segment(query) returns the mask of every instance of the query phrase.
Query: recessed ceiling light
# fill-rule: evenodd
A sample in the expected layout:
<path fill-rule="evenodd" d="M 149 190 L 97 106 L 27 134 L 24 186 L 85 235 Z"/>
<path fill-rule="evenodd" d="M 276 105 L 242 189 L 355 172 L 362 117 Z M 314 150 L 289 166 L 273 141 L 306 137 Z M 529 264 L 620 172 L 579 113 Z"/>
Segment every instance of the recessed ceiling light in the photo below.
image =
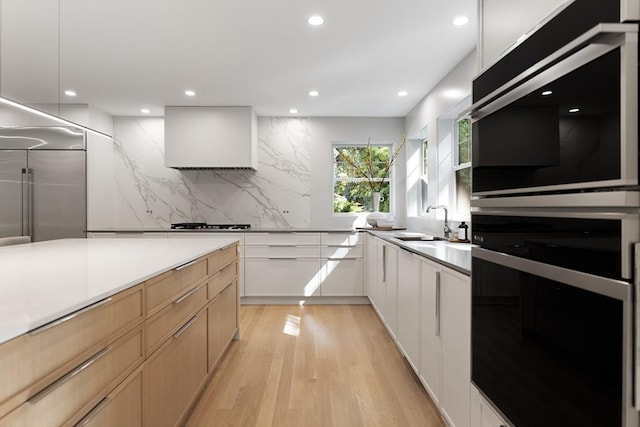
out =
<path fill-rule="evenodd" d="M 398 92 L 398 96 L 403 97 L 407 96 L 408 94 L 408 92 L 403 90 Z"/>
<path fill-rule="evenodd" d="M 77 95 L 77 93 L 75 91 L 71 90 L 65 90 L 64 94 L 68 96 L 73 97 Z"/>
<path fill-rule="evenodd" d="M 315 90 L 313 90 L 309 92 L 309 96 L 313 97 L 317 97 L 319 94 L 319 92 Z"/>
<path fill-rule="evenodd" d="M 550 90 L 546 90 L 541 93 L 542 96 L 548 96 L 554 93 Z"/>
<path fill-rule="evenodd" d="M 452 22 L 454 26 L 461 26 L 465 25 L 469 22 L 469 18 L 465 16 L 460 16 L 455 18 L 454 18 Z"/>
<path fill-rule="evenodd" d="M 141 113 L 145 114 L 149 114 L 150 112 L 150 110 L 146 108 L 143 108 L 139 111 L 141 111 Z"/>
<path fill-rule="evenodd" d="M 185 95 L 190 96 L 195 96 L 195 92 L 192 90 L 185 90 Z"/>
<path fill-rule="evenodd" d="M 308 18 L 308 23 L 313 26 L 318 26 L 323 24 L 324 20 L 321 16 L 315 15 Z"/>
<path fill-rule="evenodd" d="M 289 110 L 289 113 L 292 114 L 297 114 L 298 112 L 298 110 L 294 108 L 293 108 Z"/>
<path fill-rule="evenodd" d="M 581 110 L 578 108 L 572 108 L 568 110 L 570 114 L 571 113 L 577 113 Z"/>

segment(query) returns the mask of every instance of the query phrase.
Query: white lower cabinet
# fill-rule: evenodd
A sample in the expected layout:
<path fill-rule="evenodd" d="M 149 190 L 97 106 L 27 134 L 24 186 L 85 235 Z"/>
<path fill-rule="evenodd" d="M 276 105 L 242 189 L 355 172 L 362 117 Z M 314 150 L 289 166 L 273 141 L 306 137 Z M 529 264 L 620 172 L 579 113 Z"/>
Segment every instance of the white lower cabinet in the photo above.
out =
<path fill-rule="evenodd" d="M 363 265 L 361 258 L 345 258 L 343 259 L 322 259 L 322 271 L 320 291 L 321 296 L 363 296 L 363 282 L 362 277 Z"/>
<path fill-rule="evenodd" d="M 433 401 L 435 405 L 439 407 L 440 396 L 441 392 L 441 351 L 440 328 L 438 316 L 439 306 L 440 302 L 438 277 L 440 273 L 440 267 L 436 264 L 425 260 L 421 260 L 421 295 L 420 299 L 421 319 L 421 356 L 419 372 L 420 379 Z"/>
<path fill-rule="evenodd" d="M 321 265 L 319 259 L 245 259 L 245 296 L 320 296 L 319 283 Z"/>
<path fill-rule="evenodd" d="M 421 264 L 419 256 L 407 251 L 399 248 L 397 256 L 398 263 L 397 272 L 398 276 L 397 283 L 397 337 L 400 347 L 413 369 L 418 373 L 420 364 L 420 271 Z"/>
<path fill-rule="evenodd" d="M 365 293 L 374 307 L 379 312 L 380 310 L 380 302 L 377 289 L 378 289 L 378 270 L 377 266 L 378 262 L 377 255 L 377 245 L 378 239 L 374 236 L 367 233 L 365 234 L 364 249 L 364 261 L 365 265 L 364 272 L 364 281 Z"/>
<path fill-rule="evenodd" d="M 379 302 L 379 312 L 388 330 L 394 339 L 397 340 L 397 254 L 398 250 L 395 245 L 388 243 L 381 239 L 377 239 L 377 257 L 378 261 L 377 266 L 377 294 Z"/>
<path fill-rule="evenodd" d="M 502 420 L 502 419 L 483 398 L 475 387 L 472 384 L 471 389 L 471 427 L 507 427 L 507 423 Z"/>

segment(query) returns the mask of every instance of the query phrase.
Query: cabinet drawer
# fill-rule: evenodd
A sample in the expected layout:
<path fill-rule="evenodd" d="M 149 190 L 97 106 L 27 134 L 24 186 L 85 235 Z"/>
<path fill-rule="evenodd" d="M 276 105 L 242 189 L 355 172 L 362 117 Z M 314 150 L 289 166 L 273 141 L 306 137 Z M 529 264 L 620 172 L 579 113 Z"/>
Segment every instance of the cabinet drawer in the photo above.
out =
<path fill-rule="evenodd" d="M 151 279 L 147 282 L 147 315 L 150 316 L 183 294 L 185 290 L 191 288 L 207 276 L 207 258 L 201 258 L 166 272 L 155 278 Z"/>
<path fill-rule="evenodd" d="M 86 427 L 112 427 L 116 426 L 139 427 L 142 425 L 142 367 L 134 372 L 114 390 L 102 400 L 76 424 L 79 426 Z"/>
<path fill-rule="evenodd" d="M 197 312 L 207 303 L 207 288 L 206 281 L 185 291 L 172 302 L 151 318 L 146 321 L 146 344 L 147 354 L 151 354 L 163 341 L 177 331 L 180 326 Z"/>
<path fill-rule="evenodd" d="M 137 364 L 142 362 L 144 355 L 142 344 L 142 328 L 138 328 L 112 344 L 104 348 L 68 372 L 62 377 L 35 395 L 15 410 L 0 420 L 0 426 L 23 426 L 27 427 L 39 425 L 60 425 L 102 393 L 106 393 L 107 388 L 133 370 Z"/>
<path fill-rule="evenodd" d="M 185 323 L 159 350 L 146 360 L 143 372 L 143 415 L 144 425 L 148 427 L 173 427 L 183 418 L 195 395 L 207 375 L 207 323 L 206 309 Z"/>
<path fill-rule="evenodd" d="M 238 279 L 237 270 L 238 272 L 237 263 L 232 263 L 234 264 L 229 265 L 210 278 L 208 282 L 208 297 L 210 300 L 215 298 L 220 292 L 223 289 L 232 282 Z"/>
<path fill-rule="evenodd" d="M 263 246 L 268 245 L 306 245 L 311 246 L 316 245 L 320 245 L 320 233 L 301 233 L 284 232 L 280 233 L 246 233 L 245 238 L 245 246 L 255 245 L 259 245 Z"/>
<path fill-rule="evenodd" d="M 319 258 L 320 253 L 319 246 L 302 246 L 298 247 L 294 246 L 250 246 L 245 248 L 245 258 L 247 259 L 251 258 L 270 259 L 277 258 L 284 259 L 307 258 Z"/>
<path fill-rule="evenodd" d="M 208 365 L 209 373 L 213 369 L 238 330 L 237 318 L 238 303 L 237 294 L 237 282 L 234 282 L 217 295 L 208 308 Z"/>
<path fill-rule="evenodd" d="M 219 250 L 209 255 L 207 259 L 208 263 L 208 275 L 210 276 L 216 274 L 220 270 L 237 260 L 238 252 L 237 245 L 234 244 L 228 247 Z"/>
<path fill-rule="evenodd" d="M 364 295 L 362 274 L 363 270 L 362 263 L 362 259 L 344 259 L 342 260 L 327 260 L 323 261 L 323 276 L 321 279 L 321 296 L 360 296 Z"/>
<path fill-rule="evenodd" d="M 134 325 L 143 320 L 143 286 L 136 286 L 63 318 L 0 345 L 0 416 L 5 414 L 63 375 L 84 360 L 105 346 L 109 337 Z"/>
<path fill-rule="evenodd" d="M 360 233 L 321 233 L 321 244 L 329 246 L 357 246 L 362 245 L 361 237 Z"/>
<path fill-rule="evenodd" d="M 342 259 L 349 258 L 353 259 L 358 258 L 358 259 L 362 258 L 363 254 L 362 246 L 347 247 L 331 246 L 322 246 L 321 249 L 321 258 L 334 259 Z"/>
<path fill-rule="evenodd" d="M 311 260 L 290 260 L 286 259 L 280 260 L 268 260 L 246 259 L 245 264 L 245 296 L 310 296 L 319 295 L 320 260 Z"/>

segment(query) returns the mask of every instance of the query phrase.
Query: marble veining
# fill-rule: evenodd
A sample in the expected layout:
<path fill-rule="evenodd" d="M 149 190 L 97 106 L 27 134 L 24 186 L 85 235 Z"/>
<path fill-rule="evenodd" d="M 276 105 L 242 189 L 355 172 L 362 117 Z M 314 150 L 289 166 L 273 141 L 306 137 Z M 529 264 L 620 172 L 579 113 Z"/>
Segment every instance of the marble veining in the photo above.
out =
<path fill-rule="evenodd" d="M 258 134 L 259 164 L 258 171 L 210 170 L 177 170 L 164 167 L 164 124 L 162 118 L 117 117 L 115 121 L 114 144 L 115 200 L 114 227 L 163 228 L 175 222 L 202 221 L 212 223 L 249 223 L 257 227 L 289 228 L 294 227 L 308 227 L 310 222 L 311 158 L 309 120 L 296 118 L 262 117 L 258 119 Z"/>

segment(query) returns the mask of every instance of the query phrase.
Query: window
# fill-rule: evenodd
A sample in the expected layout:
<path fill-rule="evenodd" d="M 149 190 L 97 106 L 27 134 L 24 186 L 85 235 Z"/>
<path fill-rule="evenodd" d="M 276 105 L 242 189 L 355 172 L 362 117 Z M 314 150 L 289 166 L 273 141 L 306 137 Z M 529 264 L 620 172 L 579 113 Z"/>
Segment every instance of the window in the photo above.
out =
<path fill-rule="evenodd" d="M 422 166 L 420 183 L 421 199 L 421 203 L 422 207 L 421 212 L 425 211 L 429 203 L 428 202 L 428 142 L 426 138 L 422 142 L 421 152 L 422 158 Z"/>
<path fill-rule="evenodd" d="M 373 212 L 372 190 L 370 182 L 378 183 L 383 198 L 380 204 L 379 212 L 390 212 L 390 200 L 391 176 L 385 179 L 391 154 L 392 145 L 357 145 L 333 145 L 333 152 L 333 189 L 333 209 L 334 213 Z M 360 172 L 365 170 L 371 177 L 371 181 Z M 344 156 L 348 157 L 356 167 L 352 166 L 345 160 Z"/>
<path fill-rule="evenodd" d="M 453 168 L 455 175 L 455 194 L 456 210 L 460 213 L 470 213 L 471 185 L 471 121 L 469 117 L 465 117 L 455 121 L 455 163 Z"/>

